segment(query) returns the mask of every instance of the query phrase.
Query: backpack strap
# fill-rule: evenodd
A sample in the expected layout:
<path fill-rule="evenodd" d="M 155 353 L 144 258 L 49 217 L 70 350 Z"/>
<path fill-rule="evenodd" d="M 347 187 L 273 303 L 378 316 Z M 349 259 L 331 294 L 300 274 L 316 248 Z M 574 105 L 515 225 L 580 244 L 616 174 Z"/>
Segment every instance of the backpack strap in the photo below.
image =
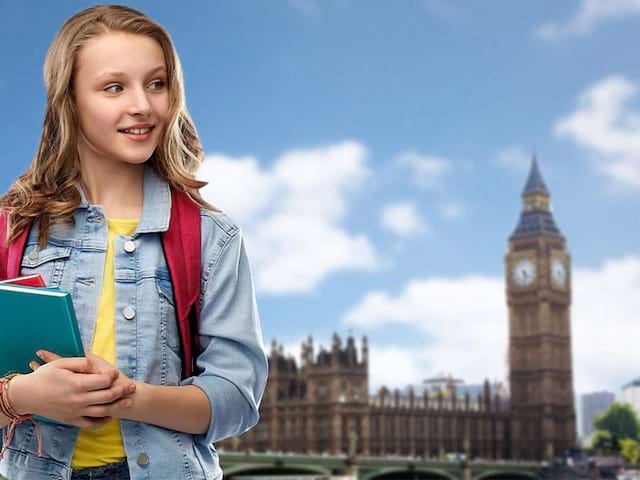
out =
<path fill-rule="evenodd" d="M 171 188 L 171 205 L 170 222 L 168 230 L 162 234 L 162 243 L 172 283 L 181 342 L 183 366 L 182 372 L 183 378 L 191 376 L 194 371 L 194 355 L 199 349 L 197 334 L 198 330 L 200 311 L 199 300 L 200 292 L 201 256 L 201 230 L 200 207 L 189 197 L 184 193 Z"/>
<path fill-rule="evenodd" d="M 8 215 L 6 211 L 0 212 L 0 281 L 19 276 L 20 271 L 21 262 L 30 228 L 29 224 L 15 241 L 9 247 L 5 246 L 5 242 L 8 224 Z"/>

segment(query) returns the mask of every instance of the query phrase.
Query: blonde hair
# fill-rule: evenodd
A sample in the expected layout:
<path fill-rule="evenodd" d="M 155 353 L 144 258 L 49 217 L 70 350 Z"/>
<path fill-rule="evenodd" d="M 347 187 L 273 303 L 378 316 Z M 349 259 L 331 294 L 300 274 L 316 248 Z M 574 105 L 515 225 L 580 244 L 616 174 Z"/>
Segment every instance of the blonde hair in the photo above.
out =
<path fill-rule="evenodd" d="M 156 40 L 163 50 L 166 65 L 169 97 L 169 111 L 161 142 L 148 161 L 155 171 L 173 187 L 184 192 L 203 209 L 218 210 L 203 199 L 199 190 L 208 183 L 195 179 L 195 173 L 205 156 L 194 125 L 185 105 L 182 69 L 170 36 L 164 28 L 140 12 L 128 7 L 111 5 L 92 7 L 79 12 L 67 20 L 59 31 L 49 47 L 44 64 L 44 80 L 47 96 L 45 116 L 39 148 L 27 171 L 18 178 L 4 195 L 0 196 L 0 208 L 8 213 L 7 245 L 11 243 L 34 221 L 40 221 L 38 243 L 43 248 L 47 245 L 51 221 L 73 225 L 73 213 L 82 200 L 75 184 L 81 178 L 77 150 L 79 123 L 73 95 L 74 72 L 80 50 L 90 39 L 112 32 L 122 32 L 143 35 Z"/>

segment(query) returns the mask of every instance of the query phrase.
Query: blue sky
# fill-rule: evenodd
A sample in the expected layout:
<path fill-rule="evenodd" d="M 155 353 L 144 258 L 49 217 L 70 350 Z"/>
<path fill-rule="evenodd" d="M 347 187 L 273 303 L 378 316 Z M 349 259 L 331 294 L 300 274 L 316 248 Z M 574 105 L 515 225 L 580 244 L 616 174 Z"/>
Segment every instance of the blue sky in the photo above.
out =
<path fill-rule="evenodd" d="M 445 370 L 474 384 L 486 378 L 503 379 L 506 373 L 507 319 L 504 292 L 504 253 L 521 208 L 520 197 L 534 147 L 552 198 L 556 221 L 567 238 L 572 256 L 574 293 L 573 315 L 575 386 L 578 393 L 600 389 L 616 390 L 638 375 L 637 318 L 640 307 L 640 224 L 637 220 L 640 195 L 640 66 L 634 46 L 639 39 L 640 2 L 636 0 L 456 1 L 257 0 L 196 2 L 179 9 L 174 2 L 128 2 L 165 26 L 173 37 L 185 71 L 187 102 L 208 156 L 199 176 L 211 182 L 204 193 L 243 227 L 256 282 L 266 344 L 276 337 L 295 356 L 307 334 L 329 348 L 331 333 L 368 335 L 371 348 L 370 386 L 402 387 Z M 27 166 L 36 149 L 42 122 L 45 95 L 41 70 L 47 47 L 64 20 L 90 2 L 0 2 L 5 21 L 0 30 L 0 93 L 3 164 L 0 187 L 4 191 Z"/>

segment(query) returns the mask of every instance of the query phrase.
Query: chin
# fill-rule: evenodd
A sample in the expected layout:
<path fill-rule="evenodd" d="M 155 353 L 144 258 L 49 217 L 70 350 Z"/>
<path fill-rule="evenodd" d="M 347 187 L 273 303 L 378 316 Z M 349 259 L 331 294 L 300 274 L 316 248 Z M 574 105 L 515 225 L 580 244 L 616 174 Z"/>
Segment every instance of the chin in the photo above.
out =
<path fill-rule="evenodd" d="M 121 154 L 116 157 L 121 161 L 133 165 L 139 165 L 144 163 L 149 160 L 152 156 L 155 149 L 147 153 L 139 153 L 133 154 L 132 152 L 128 152 L 124 154 Z"/>

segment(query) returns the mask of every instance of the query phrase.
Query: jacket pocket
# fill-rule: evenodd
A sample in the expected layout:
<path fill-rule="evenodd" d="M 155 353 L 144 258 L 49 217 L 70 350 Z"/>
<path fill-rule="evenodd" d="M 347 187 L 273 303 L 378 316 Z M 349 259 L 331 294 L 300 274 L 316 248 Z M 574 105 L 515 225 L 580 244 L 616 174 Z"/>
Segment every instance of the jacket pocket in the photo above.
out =
<path fill-rule="evenodd" d="M 58 287 L 61 283 L 65 265 L 71 254 L 71 247 L 49 246 L 44 249 L 39 249 L 38 245 L 30 245 L 26 247 L 21 264 L 21 274 L 25 275 L 39 273 L 41 274 L 48 287 Z"/>

